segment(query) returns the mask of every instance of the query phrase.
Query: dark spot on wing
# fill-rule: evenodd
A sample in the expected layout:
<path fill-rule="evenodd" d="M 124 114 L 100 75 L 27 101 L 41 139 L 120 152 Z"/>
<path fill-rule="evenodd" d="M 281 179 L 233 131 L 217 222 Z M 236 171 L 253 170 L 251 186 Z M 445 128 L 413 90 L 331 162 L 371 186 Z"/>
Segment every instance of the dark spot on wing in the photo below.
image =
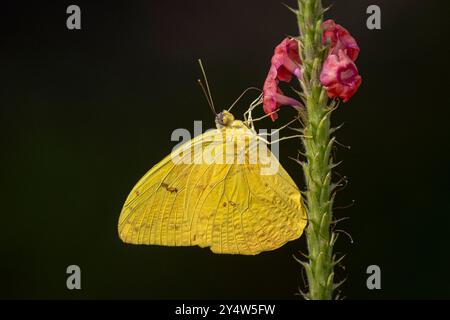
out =
<path fill-rule="evenodd" d="M 171 187 L 166 183 L 162 183 L 161 186 L 162 187 L 171 193 L 177 193 L 178 191 L 178 189 L 173 187 Z"/>

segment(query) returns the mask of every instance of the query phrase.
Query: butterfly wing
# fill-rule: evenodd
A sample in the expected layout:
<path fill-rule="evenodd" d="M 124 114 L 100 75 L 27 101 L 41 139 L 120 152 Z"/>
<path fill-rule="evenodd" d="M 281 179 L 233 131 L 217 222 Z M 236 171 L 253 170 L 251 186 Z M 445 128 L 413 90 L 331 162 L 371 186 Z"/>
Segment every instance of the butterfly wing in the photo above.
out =
<path fill-rule="evenodd" d="M 185 146 L 185 150 L 191 150 L 199 145 L 201 152 L 179 157 L 176 162 L 170 155 L 149 171 L 132 190 L 126 201 L 119 220 L 119 234 L 122 240 L 127 243 L 175 246 L 184 246 L 197 245 L 201 247 L 210 247 L 213 252 L 218 253 L 254 255 L 263 251 L 274 250 L 287 242 L 298 238 L 302 233 L 307 221 L 300 192 L 291 178 L 269 150 L 270 160 L 279 166 L 275 174 L 261 175 L 264 164 L 236 163 L 222 163 L 216 160 L 226 154 L 226 145 L 254 133 L 244 127 L 228 131 L 228 143 L 224 142 L 222 130 L 215 130 L 191 141 Z M 232 155 L 242 154 L 246 155 L 245 150 L 253 148 L 247 145 L 232 149 Z M 202 160 L 205 154 L 210 154 L 214 161 L 209 164 Z M 193 160 L 185 163 L 188 156 Z"/>

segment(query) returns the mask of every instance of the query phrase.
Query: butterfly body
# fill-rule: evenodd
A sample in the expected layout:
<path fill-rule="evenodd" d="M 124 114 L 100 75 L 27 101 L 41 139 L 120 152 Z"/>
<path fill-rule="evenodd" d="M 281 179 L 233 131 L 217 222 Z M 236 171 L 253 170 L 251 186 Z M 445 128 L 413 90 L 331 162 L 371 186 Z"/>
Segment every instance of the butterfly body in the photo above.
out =
<path fill-rule="evenodd" d="M 214 253 L 255 255 L 263 251 L 273 250 L 292 240 L 299 238 L 306 225 L 307 219 L 300 192 L 292 179 L 269 150 L 264 152 L 271 162 L 279 165 L 274 173 L 261 174 L 270 164 L 252 161 L 252 156 L 261 144 L 261 140 L 254 130 L 225 110 L 216 116 L 217 129 L 204 133 L 179 147 L 144 175 L 131 192 L 126 200 L 119 219 L 118 229 L 120 237 L 125 243 L 173 246 L 191 246 L 210 247 Z"/>

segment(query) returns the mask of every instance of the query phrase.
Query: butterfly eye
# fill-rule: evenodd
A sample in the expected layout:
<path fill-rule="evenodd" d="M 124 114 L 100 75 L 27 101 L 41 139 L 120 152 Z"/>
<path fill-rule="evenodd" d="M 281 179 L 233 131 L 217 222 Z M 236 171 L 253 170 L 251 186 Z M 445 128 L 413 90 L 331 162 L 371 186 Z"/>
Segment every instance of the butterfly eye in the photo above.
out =
<path fill-rule="evenodd" d="M 222 111 L 221 113 L 217 114 L 216 118 L 217 122 L 221 125 L 225 125 L 224 120 L 224 115 Z"/>

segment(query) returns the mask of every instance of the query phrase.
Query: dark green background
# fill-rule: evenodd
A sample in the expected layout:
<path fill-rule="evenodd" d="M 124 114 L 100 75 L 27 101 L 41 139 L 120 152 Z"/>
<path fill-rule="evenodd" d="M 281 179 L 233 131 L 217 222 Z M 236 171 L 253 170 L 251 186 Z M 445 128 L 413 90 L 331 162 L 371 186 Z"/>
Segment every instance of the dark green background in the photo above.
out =
<path fill-rule="evenodd" d="M 277 250 L 252 257 L 244 256 L 214 255 L 208 249 L 125 245 L 117 238 L 116 225 L 123 202 L 136 181 L 170 151 L 174 144 L 169 137 L 175 128 L 193 128 L 193 120 L 204 120 L 204 127 L 213 127 L 213 117 L 196 83 L 200 73 L 195 59 L 204 59 L 216 103 L 222 107 L 229 105 L 245 87 L 263 85 L 273 48 L 284 36 L 297 33 L 295 19 L 279 1 L 75 1 L 82 9 L 82 31 L 66 30 L 66 1 L 1 2 L 0 97 L 1 169 L 0 298 L 169 298 L 253 298 L 293 299 L 298 286 L 303 286 L 301 269 L 291 255 L 305 249 L 304 237 Z M 337 197 L 337 206 L 345 206 L 355 200 L 354 207 L 335 211 L 336 218 L 351 217 L 338 227 L 352 234 L 354 244 L 342 235 L 335 250 L 347 254 L 344 270 L 338 270 L 338 279 L 349 278 L 343 287 L 344 296 L 352 299 L 409 298 L 450 298 L 449 259 L 450 203 L 448 69 L 448 10 L 444 1 L 397 0 L 393 1 L 349 0 L 336 2 L 327 15 L 348 28 L 359 42 L 361 52 L 357 64 L 363 79 L 362 87 L 352 100 L 334 113 L 334 124 L 346 123 L 337 135 L 340 142 L 352 146 L 351 152 L 341 147 L 336 152 L 337 158 L 344 161 L 337 171 L 349 178 L 349 184 Z M 295 155 L 299 142 L 291 141 L 281 145 L 281 162 L 296 180 L 302 185 L 301 169 L 287 157 Z M 376 3 L 382 7 L 382 30 L 372 32 L 366 28 L 366 7 Z M 382 291 L 369 291 L 366 287 L 366 267 L 372 264 L 380 265 L 382 273 Z M 82 271 L 82 291 L 66 290 L 66 266 L 78 264 Z M 278 125 L 292 117 L 293 112 L 286 108 L 281 111 Z M 234 113 L 242 114 L 252 97 L 246 97 Z M 268 121 L 258 124 L 265 127 L 273 125 Z"/>

